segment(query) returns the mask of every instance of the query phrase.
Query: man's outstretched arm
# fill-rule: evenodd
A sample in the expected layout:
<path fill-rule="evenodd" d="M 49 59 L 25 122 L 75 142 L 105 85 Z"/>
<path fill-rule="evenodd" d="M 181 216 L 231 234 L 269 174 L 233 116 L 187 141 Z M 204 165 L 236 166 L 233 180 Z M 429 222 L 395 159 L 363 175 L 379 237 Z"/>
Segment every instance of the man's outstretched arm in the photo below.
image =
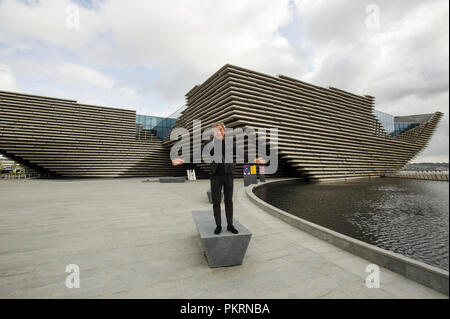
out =
<path fill-rule="evenodd" d="M 265 159 L 264 159 L 261 157 L 257 158 L 253 161 L 257 164 L 261 164 L 261 165 L 266 163 Z"/>
<path fill-rule="evenodd" d="M 184 164 L 184 160 L 180 158 L 176 158 L 172 160 L 172 166 L 177 166 L 183 164 Z"/>

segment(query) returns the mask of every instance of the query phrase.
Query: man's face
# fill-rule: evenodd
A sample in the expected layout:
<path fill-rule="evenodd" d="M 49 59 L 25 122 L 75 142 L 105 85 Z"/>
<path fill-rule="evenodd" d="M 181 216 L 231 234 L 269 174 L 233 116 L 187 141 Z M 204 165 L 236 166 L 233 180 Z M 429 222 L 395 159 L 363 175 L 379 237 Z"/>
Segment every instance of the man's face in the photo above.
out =
<path fill-rule="evenodd" d="M 225 131 L 222 125 L 219 125 L 214 127 L 214 137 L 218 139 L 224 139 Z"/>

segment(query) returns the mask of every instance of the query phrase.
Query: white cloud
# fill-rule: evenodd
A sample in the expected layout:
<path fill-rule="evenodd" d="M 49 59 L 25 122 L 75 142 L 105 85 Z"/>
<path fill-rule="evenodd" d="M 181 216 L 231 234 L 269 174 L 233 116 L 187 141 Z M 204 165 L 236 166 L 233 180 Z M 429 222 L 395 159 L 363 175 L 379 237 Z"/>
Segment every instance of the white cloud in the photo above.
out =
<path fill-rule="evenodd" d="M 448 127 L 449 45 L 449 16 L 448 1 L 404 1 L 388 1 L 380 0 L 376 2 L 380 10 L 380 28 L 372 31 L 365 26 L 366 14 L 365 7 L 371 2 L 346 0 L 338 1 L 311 1 L 295 0 L 297 10 L 304 27 L 305 37 L 304 45 L 312 50 L 311 71 L 305 74 L 305 80 L 324 86 L 333 86 L 359 94 L 369 94 L 376 97 L 375 108 L 396 115 L 405 115 L 441 111 L 445 114 L 429 146 L 415 161 L 435 159 L 440 161 L 444 158 L 448 161 L 449 148 Z M 295 75 L 301 78 L 302 74 Z"/>
<path fill-rule="evenodd" d="M 203 81 L 224 64 L 231 63 L 270 73 L 287 73 L 294 69 L 298 71 L 307 68 L 306 62 L 300 64 L 287 38 L 279 32 L 279 28 L 292 21 L 292 10 L 289 9 L 288 0 L 262 0 L 257 2 L 249 0 L 214 2 L 208 0 L 192 1 L 159 1 L 137 0 L 132 3 L 121 1 L 95 2 L 95 11 L 80 7 L 80 29 L 69 29 L 64 26 L 67 15 L 65 9 L 70 2 L 66 0 L 53 1 L 45 0 L 33 5 L 27 5 L 21 2 L 6 0 L 0 3 L 0 42 L 4 41 L 15 47 L 24 42 L 40 41 L 45 46 L 60 48 L 62 54 L 78 57 L 84 65 L 94 65 L 99 68 L 120 66 L 120 68 L 142 66 L 150 70 L 158 69 L 159 77 L 155 83 L 143 83 L 136 91 L 144 92 L 153 91 L 170 107 L 184 105 L 184 94 L 196 84 Z"/>
<path fill-rule="evenodd" d="M 123 87 L 119 88 L 118 91 L 122 94 L 129 96 L 137 95 L 136 94 L 136 90 L 131 88 Z"/>
<path fill-rule="evenodd" d="M 48 45 L 54 45 L 61 48 L 75 50 L 86 48 L 86 42 L 96 36 L 97 32 L 101 32 L 101 21 L 94 18 L 99 14 L 94 11 L 79 7 L 80 15 L 80 29 L 67 28 L 66 21 L 71 13 L 66 10 L 72 3 L 70 0 L 45 0 L 24 2 L 26 1 L 3 0 L 0 4 L 0 41 L 11 40 L 17 41 L 17 40 L 34 42 L 35 41 L 41 41 Z"/>
<path fill-rule="evenodd" d="M 17 85 L 16 79 L 12 73 L 11 69 L 8 65 L 4 64 L 0 64 L 0 90 L 17 92 L 20 91 Z"/>
<path fill-rule="evenodd" d="M 90 84 L 104 89 L 110 90 L 115 86 L 115 81 L 104 75 L 90 68 L 84 66 L 71 63 L 66 63 L 61 66 L 59 70 L 63 76 L 69 79 Z"/>

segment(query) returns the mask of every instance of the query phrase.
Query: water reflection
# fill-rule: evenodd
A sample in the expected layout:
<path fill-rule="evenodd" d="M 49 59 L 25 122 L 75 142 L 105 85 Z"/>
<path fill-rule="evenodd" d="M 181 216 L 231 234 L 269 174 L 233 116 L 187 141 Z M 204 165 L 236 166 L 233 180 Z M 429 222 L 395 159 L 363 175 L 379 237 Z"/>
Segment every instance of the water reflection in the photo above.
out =
<path fill-rule="evenodd" d="M 344 182 L 309 184 L 298 181 L 291 181 L 272 183 L 259 187 L 255 192 L 257 196 L 270 204 L 299 217 L 376 246 L 396 252 L 417 260 L 448 270 L 449 234 L 449 186 L 448 182 L 392 178 L 378 178 L 374 179 L 362 179 Z"/>

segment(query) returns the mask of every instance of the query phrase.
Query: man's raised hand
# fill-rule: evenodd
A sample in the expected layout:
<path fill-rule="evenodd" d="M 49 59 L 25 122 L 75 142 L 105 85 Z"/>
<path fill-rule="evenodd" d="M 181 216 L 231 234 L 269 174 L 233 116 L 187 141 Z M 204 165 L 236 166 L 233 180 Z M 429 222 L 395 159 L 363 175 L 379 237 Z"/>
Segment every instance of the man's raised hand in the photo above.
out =
<path fill-rule="evenodd" d="M 184 163 L 184 160 L 180 158 L 176 158 L 172 160 L 172 165 L 175 166 L 180 165 Z"/>
<path fill-rule="evenodd" d="M 255 161 L 256 164 L 265 164 L 266 162 L 263 158 L 259 157 L 261 158 L 256 158 Z"/>

